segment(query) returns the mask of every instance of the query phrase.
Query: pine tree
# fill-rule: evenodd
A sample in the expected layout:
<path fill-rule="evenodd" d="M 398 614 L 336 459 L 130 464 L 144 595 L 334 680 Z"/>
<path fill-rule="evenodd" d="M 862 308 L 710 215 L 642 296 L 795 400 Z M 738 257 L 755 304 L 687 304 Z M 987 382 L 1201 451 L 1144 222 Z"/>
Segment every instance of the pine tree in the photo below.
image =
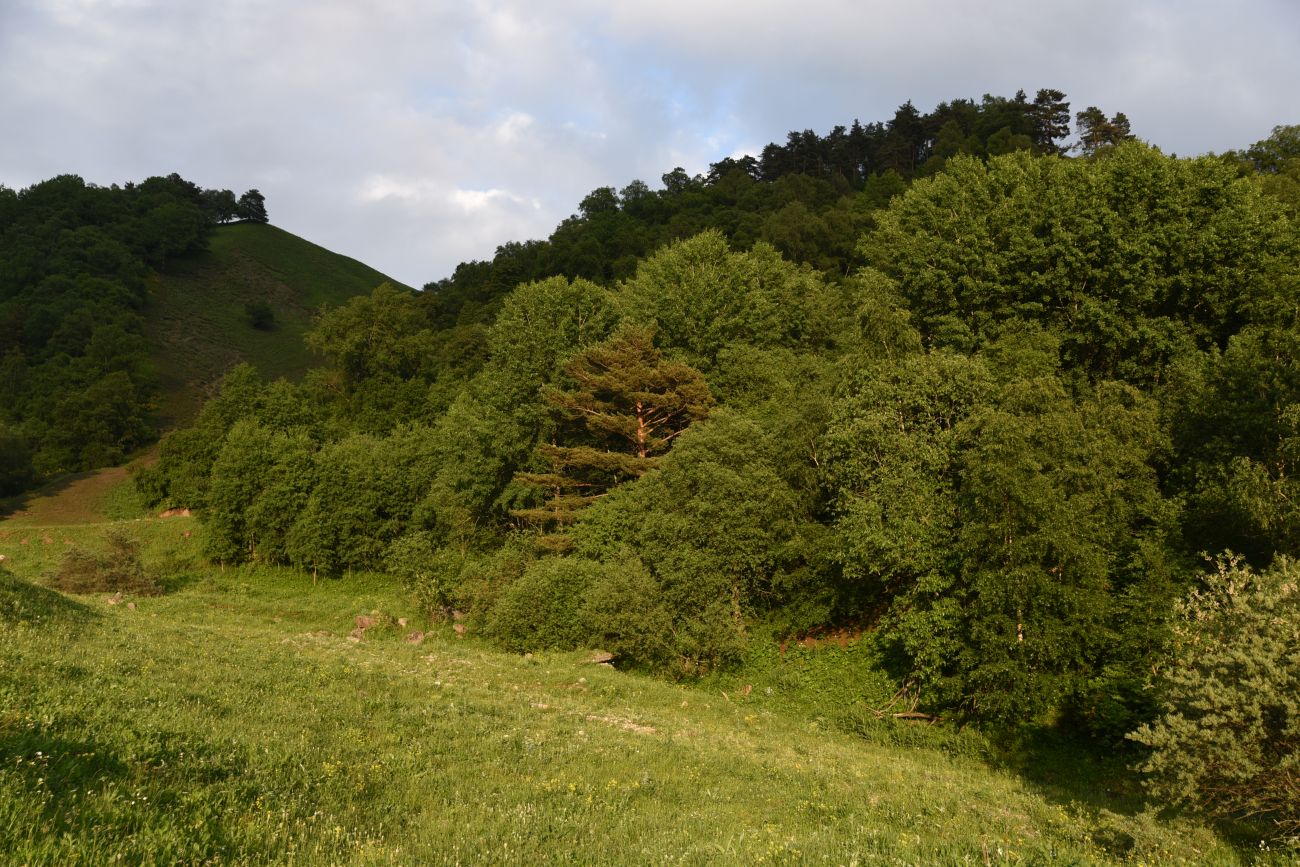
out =
<path fill-rule="evenodd" d="M 687 364 L 666 360 L 655 346 L 653 328 L 625 324 L 608 340 L 574 357 L 563 368 L 574 385 L 567 389 L 549 387 L 543 390 L 543 398 L 562 420 L 561 435 L 569 444 L 550 443 L 538 447 L 538 453 L 550 466 L 550 472 L 516 474 L 516 480 L 547 492 L 547 500 L 541 507 L 513 510 L 513 516 L 538 527 L 562 529 L 574 521 L 579 511 L 622 481 L 638 478 L 654 467 L 676 437 L 694 421 L 705 418 L 713 399 L 701 374 Z M 566 547 L 563 538 L 543 536 L 543 545 L 554 548 Z"/>

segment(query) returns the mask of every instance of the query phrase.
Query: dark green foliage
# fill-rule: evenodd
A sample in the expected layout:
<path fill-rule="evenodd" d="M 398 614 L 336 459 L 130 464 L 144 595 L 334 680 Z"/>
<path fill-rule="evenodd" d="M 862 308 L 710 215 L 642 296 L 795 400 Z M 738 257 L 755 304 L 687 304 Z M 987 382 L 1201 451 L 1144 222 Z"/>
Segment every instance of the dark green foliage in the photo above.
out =
<path fill-rule="evenodd" d="M 108 549 L 106 553 L 101 554 L 76 548 L 69 549 L 49 582 L 51 587 L 66 593 L 85 594 L 106 592 L 146 596 L 161 594 L 162 588 L 156 578 L 145 569 L 140 559 L 138 542 L 120 531 L 110 531 L 106 538 Z"/>
<path fill-rule="evenodd" d="M 35 474 L 32 462 L 32 454 L 25 437 L 19 432 L 0 422 L 0 496 L 6 496 L 24 490 L 31 482 Z"/>
<path fill-rule="evenodd" d="M 550 464 L 548 473 L 518 473 L 515 480 L 543 491 L 548 499 L 539 507 L 512 510 L 512 515 L 538 527 L 562 529 L 573 521 L 579 511 L 622 481 L 638 478 L 655 466 L 674 441 L 691 423 L 706 417 L 713 400 L 701 373 L 683 363 L 666 360 L 654 345 L 652 328 L 624 324 L 610 338 L 579 353 L 563 365 L 569 388 L 544 387 L 542 397 L 561 419 L 556 441 L 538 446 L 539 456 Z M 554 546 L 568 544 L 552 536 L 544 536 Z"/>
<path fill-rule="evenodd" d="M 387 547 L 408 529 L 415 506 L 431 483 L 435 467 L 427 428 L 403 428 L 384 438 L 356 433 L 319 451 L 315 461 L 315 485 L 283 542 L 289 560 L 303 568 L 335 575 L 346 569 L 380 569 Z"/>
<path fill-rule="evenodd" d="M 635 556 L 604 562 L 601 573 L 586 588 L 578 615 L 589 643 L 614 655 L 616 663 L 621 669 L 638 668 L 661 672 L 673 670 L 678 649 L 674 643 L 673 619 L 661 595 L 658 582 Z"/>
<path fill-rule="evenodd" d="M 266 301 L 256 301 L 245 304 L 244 311 L 246 319 L 251 327 L 264 331 L 275 330 L 275 320 L 274 311 Z"/>
<path fill-rule="evenodd" d="M 144 314 L 149 303 L 148 278 L 152 270 L 205 249 L 212 224 L 224 219 L 225 198 L 214 191 L 205 191 L 174 174 L 120 187 L 96 187 L 73 175 L 59 176 L 18 192 L 0 192 L 0 422 L 22 437 L 30 451 L 30 471 L 5 472 L 4 489 L 29 485 L 44 477 L 116 463 L 157 436 L 153 407 L 158 382 L 143 334 Z"/>
<path fill-rule="evenodd" d="M 1300 453 L 1300 379 L 1296 375 L 1300 240 L 1283 187 L 1294 151 L 1286 127 L 1244 154 L 1181 161 L 1132 141 L 1125 117 L 1081 112 L 1086 160 L 1065 157 L 1071 108 L 1059 90 L 943 103 L 928 115 L 905 103 L 888 123 L 795 134 L 756 157 L 724 160 L 698 178 L 676 168 L 656 191 L 641 183 L 594 189 L 546 241 L 502 244 L 492 262 L 467 263 L 422 294 L 386 286 L 322 315 L 309 340 L 327 363 L 298 387 L 235 370 L 194 428 L 168 437 L 138 485 L 158 503 L 207 507 L 210 554 L 224 560 L 287 560 L 317 572 L 388 567 L 434 616 L 458 612 L 514 650 L 599 644 L 625 665 L 687 677 L 725 668 L 765 641 L 829 629 L 870 633 L 871 684 L 893 682 L 930 709 L 1003 728 L 1048 724 L 1111 746 L 1158 712 L 1155 676 L 1171 641 L 1170 616 L 1199 549 L 1241 551 L 1256 567 L 1300 549 L 1296 456 Z M 0 395 L 30 393 L 26 348 L 0 361 Z M 90 339 L 96 320 L 74 316 L 48 336 L 61 347 Z M 129 328 L 96 336 L 95 358 L 130 356 Z M 569 556 L 538 559 L 537 532 L 519 532 L 525 523 L 552 531 Z M 81 245 L 112 266 L 112 249 L 87 236 Z M 130 421 L 92 415 L 107 429 Z"/>
<path fill-rule="evenodd" d="M 1054 374 L 1012 379 L 999 386 L 982 360 L 938 352 L 867 370 L 839 403 L 827 442 L 827 472 L 836 491 L 845 578 L 860 584 L 866 607 L 875 599 L 888 605 L 882 628 L 904 654 L 910 671 L 934 701 L 965 707 L 972 715 L 1005 721 L 1029 718 L 1084 695 L 1090 677 L 1118 678 L 1140 672 L 1159 649 L 1159 629 L 1138 614 L 1168 598 L 1161 554 L 1170 517 L 1149 462 L 1162 443 L 1153 407 L 1131 388 L 1111 383 L 1073 399 Z"/>
<path fill-rule="evenodd" d="M 652 598 L 671 621 L 671 648 L 677 673 L 699 673 L 736 657 L 749 615 L 770 609 L 789 597 L 793 580 L 807 555 L 804 546 L 810 531 L 805 506 L 777 469 L 780 449 L 760 426 L 740 416 L 720 413 L 715 419 L 690 428 L 656 471 L 606 497 L 584 514 L 573 531 L 575 551 L 619 564 L 631 553 L 646 567 L 659 588 Z M 637 636 L 626 640 L 644 645 Z"/>
<path fill-rule="evenodd" d="M 1266 823 L 1273 837 L 1300 847 L 1300 665 L 1300 589 L 1294 564 L 1284 559 L 1257 575 L 1234 559 L 1223 558 L 1198 590 L 1180 604 L 1173 658 L 1161 675 L 1161 717 L 1130 736 L 1152 750 L 1142 767 L 1151 793 L 1166 803 L 1181 803 L 1220 817 L 1253 818 Z"/>
<path fill-rule="evenodd" d="M 1093 105 L 1075 115 L 1079 136 L 1078 148 L 1084 155 L 1092 155 L 1107 147 L 1133 139 L 1128 118 L 1121 112 L 1108 119 L 1102 111 Z"/>
<path fill-rule="evenodd" d="M 260 223 L 269 222 L 264 197 L 257 189 L 250 189 L 241 195 L 236 204 L 235 213 L 240 219 Z"/>

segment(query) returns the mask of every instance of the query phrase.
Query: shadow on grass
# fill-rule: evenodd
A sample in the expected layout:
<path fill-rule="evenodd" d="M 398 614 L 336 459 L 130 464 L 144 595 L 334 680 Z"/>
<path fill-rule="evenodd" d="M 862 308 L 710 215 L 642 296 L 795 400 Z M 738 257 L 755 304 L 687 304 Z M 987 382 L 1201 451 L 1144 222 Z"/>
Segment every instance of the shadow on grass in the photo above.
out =
<path fill-rule="evenodd" d="M 150 731 L 147 740 L 127 737 L 125 745 L 86 735 L 90 725 L 61 721 L 48 725 L 6 726 L 0 717 L 0 775 L 6 790 L 0 798 L 22 805 L 17 813 L 9 806 L 10 815 L 27 815 L 26 841 L 10 840 L 20 864 L 34 852 L 58 860 L 64 856 L 94 857 L 108 843 L 113 850 L 125 851 L 129 863 L 214 863 L 248 848 L 248 841 L 241 841 L 224 810 L 214 805 L 229 799 L 232 782 L 247 772 L 244 764 L 233 756 L 211 754 L 190 739 Z M 206 788 L 214 789 L 213 798 L 195 797 Z M 9 847 L 0 843 L 0 860 Z"/>
<path fill-rule="evenodd" d="M 17 578 L 0 567 L 0 624 L 24 623 L 54 625 L 73 625 L 86 622 L 101 615 L 87 605 L 48 588 Z"/>
<path fill-rule="evenodd" d="M 61 476 L 46 483 L 36 489 L 0 499 L 0 521 L 26 510 L 34 500 L 44 498 L 53 497 L 65 491 L 77 482 L 90 478 L 96 474 L 98 470 Z"/>

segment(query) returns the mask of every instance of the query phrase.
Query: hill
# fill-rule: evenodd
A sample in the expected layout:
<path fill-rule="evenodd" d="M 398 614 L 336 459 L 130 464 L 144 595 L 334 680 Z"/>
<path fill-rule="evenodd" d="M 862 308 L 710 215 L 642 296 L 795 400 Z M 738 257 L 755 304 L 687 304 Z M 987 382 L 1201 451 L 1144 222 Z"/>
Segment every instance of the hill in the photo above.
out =
<path fill-rule="evenodd" d="M 242 360 L 253 364 L 268 379 L 282 377 L 297 380 L 317 361 L 301 340 L 319 309 L 336 306 L 385 282 L 401 285 L 365 264 L 333 252 L 269 224 L 247 222 L 215 227 L 206 252 L 171 261 L 152 281 L 145 330 L 152 357 L 159 371 L 161 390 L 159 401 L 163 429 L 190 419 L 225 371 Z M 247 306 L 265 302 L 272 315 L 264 327 L 254 327 Z"/>

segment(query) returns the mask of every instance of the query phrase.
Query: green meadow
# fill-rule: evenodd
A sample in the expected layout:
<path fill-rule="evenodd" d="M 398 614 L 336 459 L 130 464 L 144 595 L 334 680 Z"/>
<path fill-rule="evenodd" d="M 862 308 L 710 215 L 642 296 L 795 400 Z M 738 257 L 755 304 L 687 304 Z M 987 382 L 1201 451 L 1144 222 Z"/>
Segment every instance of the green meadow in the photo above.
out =
<path fill-rule="evenodd" d="M 444 623 L 427 624 L 390 577 L 364 573 L 318 582 L 288 568 L 211 568 L 197 556 L 202 528 L 188 517 L 69 524 L 0 523 L 0 750 L 0 861 L 17 864 L 452 864 L 517 863 L 850 864 L 1232 864 L 1266 860 L 1199 824 L 1146 810 L 1122 770 L 1054 756 L 1050 765 L 996 763 L 977 736 L 939 725 L 879 719 L 867 708 L 887 697 L 888 683 L 844 684 L 858 646 L 760 651 L 743 671 L 688 687 L 591 663 L 586 651 L 518 656 L 495 651 Z M 110 528 L 129 533 L 168 592 L 154 597 L 66 596 L 43 586 L 68 547 L 99 547 Z M 859 690 L 856 711 L 836 715 L 819 697 L 838 690 Z M 353 641 L 358 615 L 377 622 Z"/>

